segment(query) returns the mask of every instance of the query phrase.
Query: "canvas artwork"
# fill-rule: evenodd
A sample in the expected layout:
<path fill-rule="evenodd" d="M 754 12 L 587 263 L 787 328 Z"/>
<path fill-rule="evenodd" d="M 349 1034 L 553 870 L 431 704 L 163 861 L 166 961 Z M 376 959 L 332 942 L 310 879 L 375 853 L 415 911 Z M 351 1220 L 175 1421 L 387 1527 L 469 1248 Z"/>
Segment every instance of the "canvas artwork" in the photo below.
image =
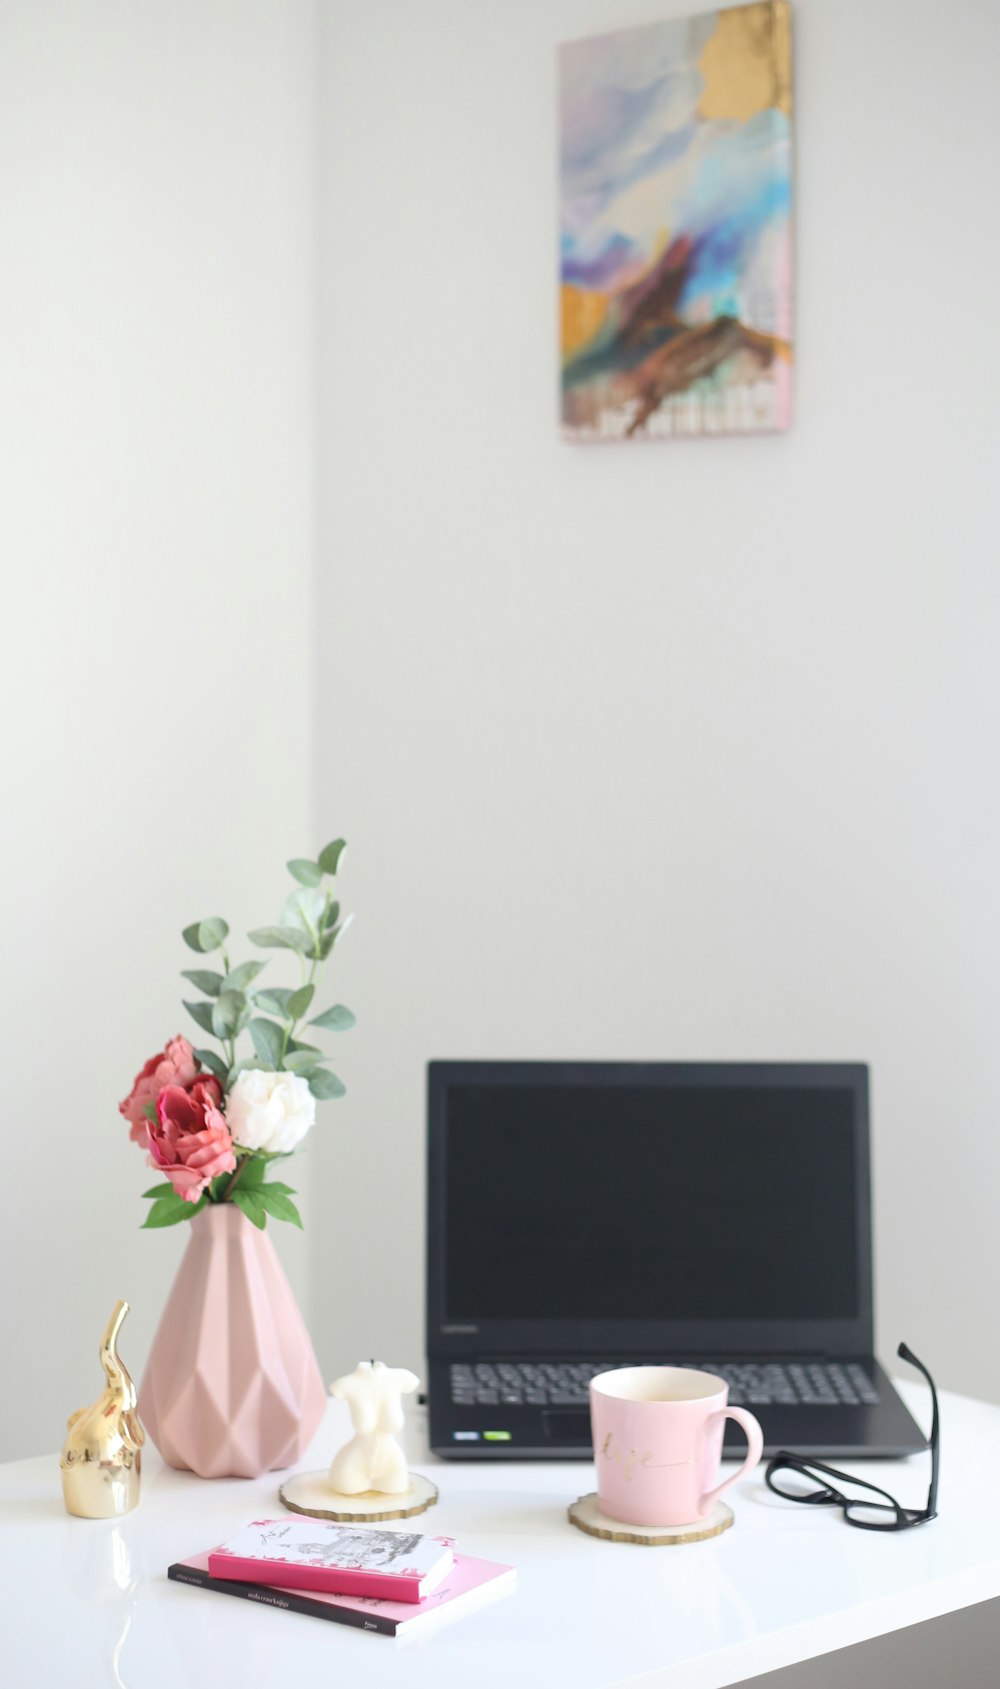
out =
<path fill-rule="evenodd" d="M 561 362 L 563 433 L 576 441 L 778 431 L 789 424 L 792 352 L 791 125 L 791 44 L 788 0 L 759 0 L 751 4 L 565 44 L 560 50 Z"/>

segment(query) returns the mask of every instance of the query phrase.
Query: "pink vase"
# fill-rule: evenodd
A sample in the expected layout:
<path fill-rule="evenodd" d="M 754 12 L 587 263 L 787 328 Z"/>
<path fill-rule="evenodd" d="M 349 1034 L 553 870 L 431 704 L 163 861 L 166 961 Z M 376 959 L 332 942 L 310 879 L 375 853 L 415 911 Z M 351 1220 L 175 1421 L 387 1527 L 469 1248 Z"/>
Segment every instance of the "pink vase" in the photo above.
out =
<path fill-rule="evenodd" d="M 270 1469 L 286 1467 L 302 1457 L 324 1415 L 326 1392 L 306 1328 L 269 1235 L 252 1224 L 234 1204 L 207 1205 L 190 1223 L 190 1239 L 156 1333 L 139 1392 L 139 1417 L 167 1464 L 208 1477 L 255 1477 Z"/>

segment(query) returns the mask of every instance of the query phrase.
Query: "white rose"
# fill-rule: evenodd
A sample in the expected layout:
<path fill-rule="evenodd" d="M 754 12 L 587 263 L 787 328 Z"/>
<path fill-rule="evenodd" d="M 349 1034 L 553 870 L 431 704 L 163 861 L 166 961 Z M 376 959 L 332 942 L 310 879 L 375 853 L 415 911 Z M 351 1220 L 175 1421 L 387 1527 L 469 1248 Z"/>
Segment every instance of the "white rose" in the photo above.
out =
<path fill-rule="evenodd" d="M 249 1069 L 239 1075 L 229 1095 L 226 1110 L 226 1118 L 234 1140 L 247 1149 L 287 1153 L 299 1144 L 315 1121 L 315 1099 L 305 1078 L 291 1073 Z"/>

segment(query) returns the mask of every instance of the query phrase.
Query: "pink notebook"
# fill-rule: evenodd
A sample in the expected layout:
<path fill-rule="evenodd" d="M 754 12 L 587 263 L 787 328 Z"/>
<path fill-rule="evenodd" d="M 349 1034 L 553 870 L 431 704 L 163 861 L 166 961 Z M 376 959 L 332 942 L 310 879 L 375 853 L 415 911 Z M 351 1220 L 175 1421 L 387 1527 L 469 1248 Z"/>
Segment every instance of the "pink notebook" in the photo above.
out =
<path fill-rule="evenodd" d="M 451 1568 L 454 1559 L 451 1540 L 363 1525 L 337 1525 L 306 1518 L 255 1521 L 208 1556 L 211 1576 L 329 1594 L 365 1596 L 415 1603 L 432 1593 Z"/>
<path fill-rule="evenodd" d="M 170 1565 L 167 1576 L 173 1581 L 235 1596 L 263 1605 L 314 1616 L 370 1631 L 404 1638 L 434 1628 L 434 1624 L 468 1612 L 515 1588 L 516 1573 L 510 1566 L 456 1554 L 451 1569 L 433 1593 L 416 1604 L 379 1599 L 305 1592 L 261 1584 L 213 1577 L 209 1570 L 210 1554 L 204 1553 Z"/>

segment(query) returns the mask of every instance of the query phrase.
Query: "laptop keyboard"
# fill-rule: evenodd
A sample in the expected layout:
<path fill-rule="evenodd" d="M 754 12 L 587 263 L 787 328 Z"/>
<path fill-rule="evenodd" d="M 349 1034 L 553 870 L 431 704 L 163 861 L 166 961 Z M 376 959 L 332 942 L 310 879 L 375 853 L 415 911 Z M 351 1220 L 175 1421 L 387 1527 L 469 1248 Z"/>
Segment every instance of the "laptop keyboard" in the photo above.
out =
<path fill-rule="evenodd" d="M 724 1378 L 729 1386 L 729 1402 L 735 1405 L 874 1405 L 879 1399 L 872 1379 L 858 1362 L 816 1362 L 807 1359 L 782 1363 L 706 1362 L 703 1367 Z M 609 1363 L 484 1362 L 450 1365 L 451 1400 L 455 1406 L 490 1406 L 589 1407 L 588 1385 L 592 1377 L 609 1369 Z M 652 1364 L 648 1361 L 623 1361 L 614 1364 L 622 1366 Z"/>

